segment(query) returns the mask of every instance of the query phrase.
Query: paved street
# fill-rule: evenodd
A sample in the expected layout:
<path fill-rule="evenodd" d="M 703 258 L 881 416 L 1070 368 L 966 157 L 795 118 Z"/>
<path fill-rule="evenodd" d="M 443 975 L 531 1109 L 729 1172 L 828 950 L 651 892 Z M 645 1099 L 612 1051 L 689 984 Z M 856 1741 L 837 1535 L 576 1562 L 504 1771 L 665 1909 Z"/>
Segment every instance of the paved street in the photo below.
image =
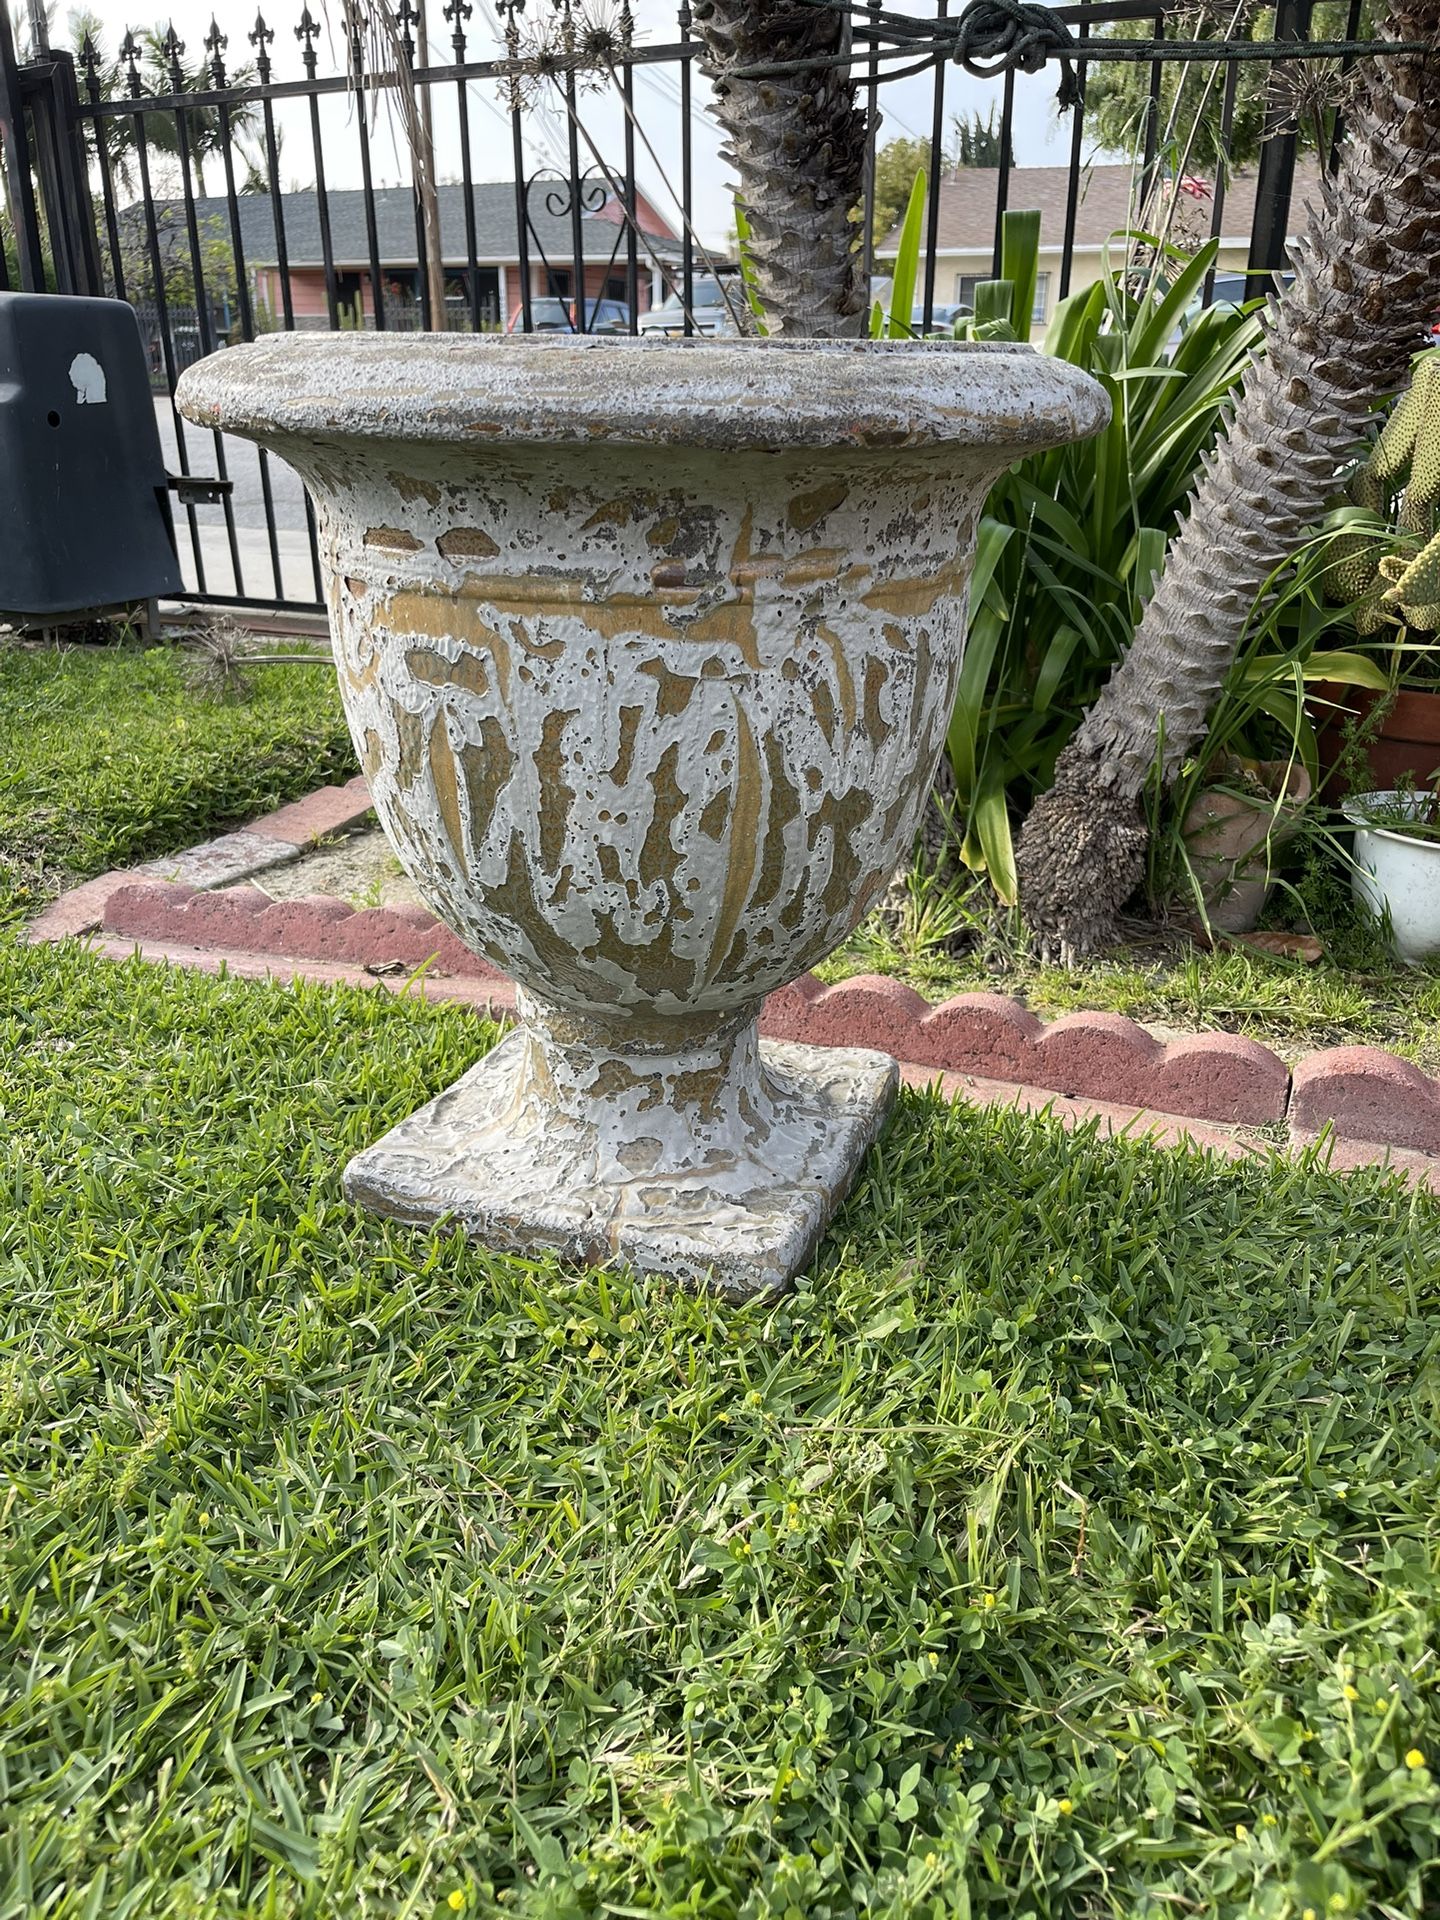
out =
<path fill-rule="evenodd" d="M 219 435 L 227 475 L 234 483 L 231 504 L 240 562 L 240 581 L 237 585 L 224 509 L 214 505 L 195 509 L 205 587 L 211 592 L 243 592 L 260 599 L 285 598 L 310 601 L 317 597 L 306 525 L 303 485 L 292 469 L 272 457 L 266 461 L 274 510 L 281 585 L 277 588 L 266 519 L 259 450 L 251 442 Z M 181 421 L 190 472 L 218 475 L 217 436 Z M 174 414 L 166 396 L 156 396 L 154 406 L 167 471 L 179 472 Z M 176 507 L 177 534 L 187 585 L 197 589 L 200 583 L 187 514 Z"/>

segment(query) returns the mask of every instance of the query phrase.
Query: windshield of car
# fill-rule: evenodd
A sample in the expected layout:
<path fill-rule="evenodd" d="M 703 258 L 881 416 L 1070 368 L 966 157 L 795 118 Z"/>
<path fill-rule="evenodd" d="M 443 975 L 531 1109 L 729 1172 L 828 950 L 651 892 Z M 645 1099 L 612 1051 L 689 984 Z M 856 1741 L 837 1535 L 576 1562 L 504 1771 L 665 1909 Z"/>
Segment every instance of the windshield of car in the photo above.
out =
<path fill-rule="evenodd" d="M 733 280 L 727 282 L 723 290 L 720 282 L 715 277 L 703 276 L 693 280 L 692 308 L 725 306 L 727 291 L 733 299 L 738 283 Z M 663 304 L 666 308 L 684 312 L 683 289 L 678 287 L 672 291 Z"/>
<path fill-rule="evenodd" d="M 1215 274 L 1211 304 L 1241 304 L 1260 298 L 1262 293 L 1261 274 L 1252 275 L 1241 271 L 1223 272 Z M 1294 274 L 1290 271 L 1282 271 L 1274 276 L 1277 287 L 1284 289 L 1293 284 Z M 1197 304 L 1200 296 L 1191 303 Z"/>

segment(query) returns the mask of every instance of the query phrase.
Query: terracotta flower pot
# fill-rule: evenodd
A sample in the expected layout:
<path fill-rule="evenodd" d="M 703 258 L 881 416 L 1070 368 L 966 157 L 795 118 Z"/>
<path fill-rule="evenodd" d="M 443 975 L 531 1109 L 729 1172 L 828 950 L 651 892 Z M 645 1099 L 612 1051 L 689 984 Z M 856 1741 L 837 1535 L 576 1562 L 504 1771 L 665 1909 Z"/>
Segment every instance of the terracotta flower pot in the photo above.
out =
<path fill-rule="evenodd" d="M 1401 690 L 1393 699 L 1375 690 L 1320 682 L 1309 703 L 1322 773 L 1322 790 L 1329 801 L 1342 800 L 1350 789 L 1338 776 L 1336 766 L 1344 749 L 1346 724 L 1363 724 L 1378 700 L 1388 705 L 1374 738 L 1367 745 L 1368 775 L 1363 783 L 1373 789 L 1390 790 L 1408 782 L 1420 787 L 1429 786 L 1440 771 L 1440 693 L 1416 689 Z"/>
<path fill-rule="evenodd" d="M 381 822 L 421 894 L 459 935 L 517 979 L 522 1026 L 463 1079 L 350 1164 L 346 1189 L 367 1205 L 421 1224 L 451 1215 L 487 1244 L 629 1261 L 745 1291 L 782 1282 L 805 1262 L 884 1116 L 897 1076 L 887 1056 L 759 1043 L 758 1005 L 841 943 L 881 893 L 912 838 L 946 732 L 960 664 L 977 512 L 991 481 L 1020 454 L 1097 431 L 1108 412 L 1100 387 L 1073 368 L 1025 349 L 987 345 L 280 335 L 214 357 L 185 374 L 178 400 L 189 419 L 256 439 L 299 469 L 315 500 L 342 697 Z"/>
<path fill-rule="evenodd" d="M 1301 811 L 1312 795 L 1312 783 L 1303 765 L 1285 760 L 1242 762 L 1232 759 L 1216 769 L 1220 777 L 1237 784 L 1248 774 L 1265 792 L 1253 796 L 1222 787 L 1203 789 L 1187 811 L 1183 828 L 1190 861 L 1200 886 L 1210 924 L 1223 932 L 1248 932 L 1256 926 L 1273 883 L 1273 856 L 1295 833 Z"/>

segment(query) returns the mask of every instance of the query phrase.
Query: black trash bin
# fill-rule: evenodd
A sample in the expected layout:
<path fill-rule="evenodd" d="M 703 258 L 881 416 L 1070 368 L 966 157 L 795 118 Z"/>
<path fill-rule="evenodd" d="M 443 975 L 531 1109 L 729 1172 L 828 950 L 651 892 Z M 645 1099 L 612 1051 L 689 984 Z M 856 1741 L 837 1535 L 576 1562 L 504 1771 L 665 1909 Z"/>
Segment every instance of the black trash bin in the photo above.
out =
<path fill-rule="evenodd" d="M 177 594 L 182 588 L 163 461 L 141 336 L 133 309 L 121 300 L 0 292 L 0 618 L 69 615 Z"/>

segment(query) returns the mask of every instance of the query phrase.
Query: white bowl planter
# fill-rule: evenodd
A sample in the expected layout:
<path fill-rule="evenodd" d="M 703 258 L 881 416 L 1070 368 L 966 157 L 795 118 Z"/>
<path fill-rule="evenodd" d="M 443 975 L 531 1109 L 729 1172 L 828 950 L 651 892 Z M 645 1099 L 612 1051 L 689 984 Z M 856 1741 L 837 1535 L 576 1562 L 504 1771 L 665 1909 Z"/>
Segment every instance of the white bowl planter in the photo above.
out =
<path fill-rule="evenodd" d="M 187 418 L 259 441 L 299 469 L 316 503 L 336 659 L 349 722 L 382 824 L 415 884 L 447 925 L 517 979 L 522 1026 L 473 1070 L 348 1167 L 346 1189 L 363 1203 L 418 1224 L 452 1216 L 489 1245 L 630 1262 L 746 1292 L 783 1282 L 805 1262 L 887 1111 L 897 1073 L 888 1056 L 760 1043 L 759 1003 L 833 950 L 877 899 L 911 843 L 946 733 L 962 654 L 977 511 L 991 482 L 1018 455 L 1098 431 L 1109 410 L 1100 386 L 1068 364 L 1013 346 L 416 336 L 276 336 L 215 356 L 186 373 L 177 396 Z"/>
<path fill-rule="evenodd" d="M 1407 833 L 1394 822 L 1397 813 L 1418 818 L 1429 796 L 1393 791 L 1378 791 L 1350 796 L 1341 803 L 1344 815 L 1356 828 L 1353 846 L 1352 890 L 1355 898 L 1380 922 L 1389 917 L 1391 948 L 1397 958 L 1412 966 L 1440 954 L 1440 838 L 1423 838 Z"/>

